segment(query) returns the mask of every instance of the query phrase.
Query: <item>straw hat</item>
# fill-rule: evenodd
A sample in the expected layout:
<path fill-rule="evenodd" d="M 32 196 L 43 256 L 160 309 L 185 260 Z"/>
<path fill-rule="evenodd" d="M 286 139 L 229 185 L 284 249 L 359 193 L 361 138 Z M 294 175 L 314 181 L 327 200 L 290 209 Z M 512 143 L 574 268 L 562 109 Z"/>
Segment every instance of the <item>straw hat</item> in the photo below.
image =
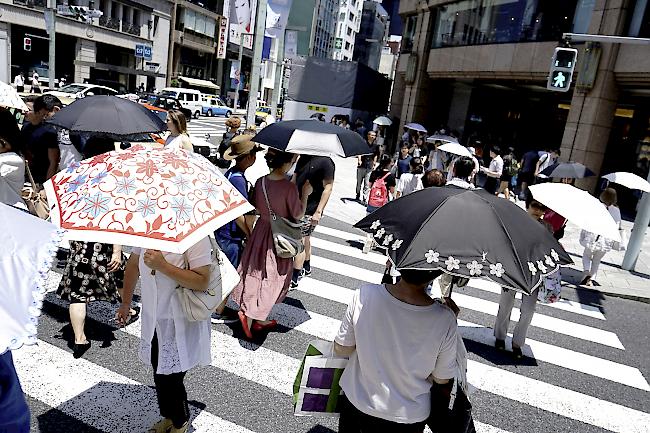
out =
<path fill-rule="evenodd" d="M 224 159 L 229 160 L 233 160 L 239 157 L 262 150 L 257 144 L 252 141 L 253 135 L 240 135 L 233 138 L 229 147 L 224 153 Z"/>

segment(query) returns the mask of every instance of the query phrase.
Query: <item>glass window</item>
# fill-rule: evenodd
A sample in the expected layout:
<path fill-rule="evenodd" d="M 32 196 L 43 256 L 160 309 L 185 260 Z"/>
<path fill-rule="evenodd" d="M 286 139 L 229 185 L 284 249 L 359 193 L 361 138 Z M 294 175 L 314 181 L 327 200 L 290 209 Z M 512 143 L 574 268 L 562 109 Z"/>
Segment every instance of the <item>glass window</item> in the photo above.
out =
<path fill-rule="evenodd" d="M 638 0 L 632 14 L 628 36 L 633 37 L 650 38 L 650 2 L 647 0 Z"/>
<path fill-rule="evenodd" d="M 559 40 L 563 32 L 571 31 L 574 17 L 579 0 L 547 1 L 535 0 L 464 0 L 435 8 L 434 28 L 432 34 L 432 47 L 437 47 L 547 40 Z M 593 4 L 593 0 L 580 0 L 583 14 L 588 15 L 586 20 L 590 19 L 589 2 Z M 579 22 L 582 26 L 586 18 L 581 17 Z"/>
<path fill-rule="evenodd" d="M 194 31 L 200 34 L 205 34 L 206 32 L 206 19 L 205 15 L 198 13 L 196 15 L 195 27 Z"/>
<path fill-rule="evenodd" d="M 417 16 L 413 15 L 415 16 L 410 16 L 405 19 L 404 31 L 402 43 L 402 52 L 405 53 L 411 52 L 413 48 L 413 44 L 414 40 L 417 21 Z"/>
<path fill-rule="evenodd" d="M 184 9 L 184 26 L 186 29 L 193 30 L 195 29 L 196 14 L 195 14 L 194 10 Z"/>
<path fill-rule="evenodd" d="M 595 0 L 579 0 L 577 5 L 573 22 L 572 32 L 577 33 L 588 33 L 588 30 L 595 3 Z"/>

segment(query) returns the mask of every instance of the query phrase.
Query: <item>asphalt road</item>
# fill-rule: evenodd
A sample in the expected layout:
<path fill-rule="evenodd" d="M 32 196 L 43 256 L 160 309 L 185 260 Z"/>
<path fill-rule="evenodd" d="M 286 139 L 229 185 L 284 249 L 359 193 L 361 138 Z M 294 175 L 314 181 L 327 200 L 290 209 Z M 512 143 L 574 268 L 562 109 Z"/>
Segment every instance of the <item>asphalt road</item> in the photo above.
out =
<path fill-rule="evenodd" d="M 476 388 L 471 398 L 478 432 L 650 432 L 648 337 L 650 305 L 626 300 L 595 296 L 592 292 L 568 290 L 562 294 L 566 301 L 554 306 L 539 305 L 528 339 L 534 357 L 517 364 L 508 355 L 494 350 L 491 332 L 498 300 L 498 288 L 472 281 L 472 287 L 454 293 L 461 310 L 460 326 L 469 353 L 468 378 Z M 312 338 L 333 338 L 351 292 L 366 280 L 373 281 L 384 270 L 379 253 L 361 254 L 358 232 L 349 225 L 327 217 L 316 234 L 312 278 L 304 280 L 272 314 L 282 326 L 252 344 L 240 339 L 240 326 L 212 325 L 212 366 L 191 370 L 186 381 L 193 414 L 193 432 L 337 432 L 337 421 L 330 418 L 294 417 L 291 402 L 291 386 L 306 345 Z M 21 349 L 14 354 L 22 383 L 32 411 L 32 432 L 144 432 L 158 417 L 150 370 L 137 359 L 139 323 L 117 330 L 112 322 L 115 306 L 105 303 L 90 304 L 86 332 L 94 345 L 81 360 L 73 360 L 65 339 L 70 335 L 66 305 L 49 292 L 39 324 L 40 345 Z M 50 284 L 53 291 L 60 276 L 52 272 Z"/>

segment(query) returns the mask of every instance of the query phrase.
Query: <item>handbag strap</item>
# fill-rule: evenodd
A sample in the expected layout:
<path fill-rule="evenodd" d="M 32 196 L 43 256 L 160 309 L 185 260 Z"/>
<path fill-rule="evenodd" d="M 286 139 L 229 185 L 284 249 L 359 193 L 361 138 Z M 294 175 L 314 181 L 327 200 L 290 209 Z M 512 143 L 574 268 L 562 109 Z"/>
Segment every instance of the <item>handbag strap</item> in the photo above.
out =
<path fill-rule="evenodd" d="M 39 190 L 34 180 L 30 169 L 27 160 L 24 161 L 25 165 L 25 172 L 30 183 L 35 193 L 39 192 Z"/>
<path fill-rule="evenodd" d="M 262 188 L 265 199 L 270 215 L 273 220 L 276 220 L 276 215 L 271 208 L 266 189 L 265 182 L 266 176 L 262 178 Z"/>

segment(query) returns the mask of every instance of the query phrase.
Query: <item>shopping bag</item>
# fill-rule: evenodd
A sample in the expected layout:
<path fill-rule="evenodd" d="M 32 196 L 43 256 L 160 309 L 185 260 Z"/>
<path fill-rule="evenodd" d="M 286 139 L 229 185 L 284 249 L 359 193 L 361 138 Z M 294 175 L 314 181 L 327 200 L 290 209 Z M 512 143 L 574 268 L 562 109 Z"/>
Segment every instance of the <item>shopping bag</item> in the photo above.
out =
<path fill-rule="evenodd" d="M 559 268 L 558 270 L 550 274 L 543 279 L 543 283 L 540 285 L 538 293 L 538 301 L 545 303 L 554 303 L 560 299 L 561 289 L 561 276 Z"/>
<path fill-rule="evenodd" d="M 339 417 L 339 398 L 342 393 L 339 382 L 348 360 L 344 358 L 338 358 L 333 356 L 333 343 L 320 340 L 314 340 L 309 343 L 304 357 L 294 382 L 293 393 L 294 414 L 298 416 L 306 416 L 313 415 Z"/>

